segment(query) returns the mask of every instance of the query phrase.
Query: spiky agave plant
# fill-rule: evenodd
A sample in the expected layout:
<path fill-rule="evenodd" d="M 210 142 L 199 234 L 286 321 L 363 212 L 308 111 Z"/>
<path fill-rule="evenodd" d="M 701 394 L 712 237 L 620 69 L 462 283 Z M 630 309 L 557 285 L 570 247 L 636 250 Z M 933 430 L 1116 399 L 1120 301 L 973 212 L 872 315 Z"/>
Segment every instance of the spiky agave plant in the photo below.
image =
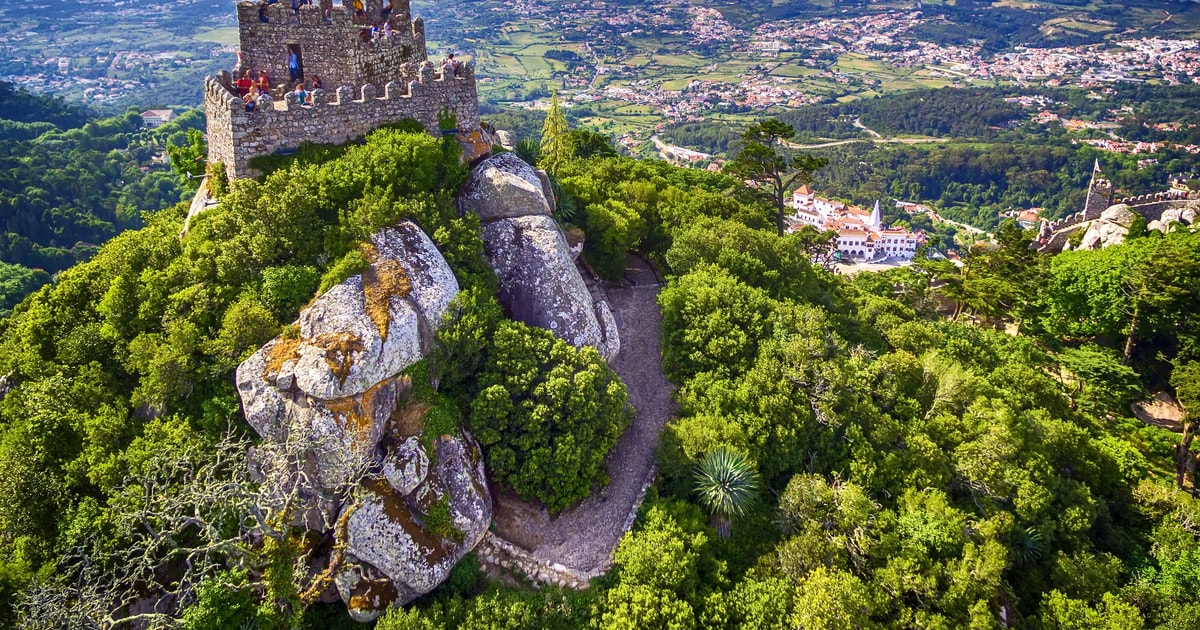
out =
<path fill-rule="evenodd" d="M 720 447 L 707 455 L 696 466 L 696 490 L 702 501 L 712 514 L 713 525 L 720 537 L 727 538 L 731 535 L 732 518 L 742 515 L 755 498 L 759 487 L 758 475 L 753 463 L 738 451 L 725 447 Z"/>

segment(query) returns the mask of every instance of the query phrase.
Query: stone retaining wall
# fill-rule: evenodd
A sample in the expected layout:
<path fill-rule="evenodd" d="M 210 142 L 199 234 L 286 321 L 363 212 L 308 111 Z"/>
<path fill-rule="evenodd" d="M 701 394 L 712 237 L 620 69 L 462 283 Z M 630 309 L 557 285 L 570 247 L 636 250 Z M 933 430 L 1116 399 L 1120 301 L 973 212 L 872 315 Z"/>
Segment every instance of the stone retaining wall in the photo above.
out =
<path fill-rule="evenodd" d="M 576 571 L 558 563 L 539 560 L 529 552 L 489 532 L 474 550 L 481 564 L 515 572 L 528 578 L 537 586 L 552 585 L 580 590 L 587 588 L 591 579 L 602 575 L 607 568 L 589 573 Z"/>
<path fill-rule="evenodd" d="M 290 92 L 283 101 L 273 101 L 264 95 L 253 112 L 248 112 L 231 84 L 232 76 L 225 70 L 205 80 L 205 106 L 208 123 L 209 162 L 223 161 L 230 177 L 245 177 L 254 175 L 248 164 L 251 158 L 297 147 L 304 142 L 325 143 L 344 143 L 383 125 L 409 119 L 417 120 L 431 133 L 438 134 L 438 113 L 446 109 L 455 114 L 459 129 L 470 130 L 479 129 L 479 118 L 473 66 L 465 64 L 458 78 L 441 79 L 428 67 L 420 68 L 417 78 L 406 85 L 393 82 L 385 85 L 381 94 L 375 85 L 367 84 L 356 89 L 349 86 L 340 86 L 332 96 L 320 90 L 313 92 L 313 106 L 302 106 Z"/>

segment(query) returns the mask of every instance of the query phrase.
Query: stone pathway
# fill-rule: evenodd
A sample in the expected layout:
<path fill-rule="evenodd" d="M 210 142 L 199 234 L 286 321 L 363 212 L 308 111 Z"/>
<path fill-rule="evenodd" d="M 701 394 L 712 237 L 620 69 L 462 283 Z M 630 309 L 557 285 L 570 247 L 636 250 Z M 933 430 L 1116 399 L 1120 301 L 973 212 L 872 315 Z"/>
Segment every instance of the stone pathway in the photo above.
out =
<path fill-rule="evenodd" d="M 617 319 L 621 338 L 621 351 L 612 366 L 625 383 L 636 412 L 633 420 L 606 459 L 606 466 L 610 479 L 609 485 L 551 520 L 542 510 L 503 493 L 496 501 L 497 534 L 527 549 L 539 560 L 559 563 L 584 574 L 598 574 L 610 566 L 612 554 L 629 524 L 650 480 L 659 434 L 674 412 L 672 396 L 674 388 L 661 372 L 661 317 L 657 302 L 660 286 L 653 272 L 643 260 L 631 257 L 625 283 L 607 289 L 610 304 Z"/>

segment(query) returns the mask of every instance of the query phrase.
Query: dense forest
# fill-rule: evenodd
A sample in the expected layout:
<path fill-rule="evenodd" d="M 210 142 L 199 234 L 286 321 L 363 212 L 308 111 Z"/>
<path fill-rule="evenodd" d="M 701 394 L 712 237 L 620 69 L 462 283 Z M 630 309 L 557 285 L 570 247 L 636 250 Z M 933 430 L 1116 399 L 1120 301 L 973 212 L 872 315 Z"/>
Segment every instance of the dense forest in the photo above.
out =
<path fill-rule="evenodd" d="M 1003 93 L 993 90 L 943 88 L 934 90 L 918 90 L 880 97 L 797 109 L 780 114 L 779 118 L 792 125 L 798 133 L 822 137 L 861 137 L 866 132 L 852 125 L 857 118 L 871 130 L 890 135 L 918 135 L 960 138 L 986 138 L 996 135 L 1000 127 L 1021 115 L 1020 106 L 1005 102 Z"/>
<path fill-rule="evenodd" d="M 1106 177 L 1114 183 L 1119 197 L 1163 191 L 1169 175 L 1198 171 L 1200 157 L 1181 146 L 1162 146 L 1148 163 L 1145 154 L 1125 154 L 1101 151 L 1079 142 L 1080 134 L 1069 135 L 1060 125 L 1042 126 L 1023 121 L 1022 108 L 1004 99 L 1027 94 L 1016 88 L 948 89 L 918 91 L 790 111 L 779 115 L 797 130 L 794 142 L 821 144 L 830 138 L 862 139 L 858 142 L 812 149 L 831 163 L 815 176 L 815 187 L 823 194 L 865 205 L 893 199 L 930 204 L 948 218 L 986 229 L 995 228 L 1005 210 L 1043 207 L 1043 216 L 1052 220 L 1080 210 L 1093 164 L 1098 160 Z M 1100 121 L 1119 113 L 1117 133 L 1129 140 L 1194 142 L 1200 129 L 1193 107 L 1197 86 L 1118 85 L 1102 94 L 1076 89 L 1048 90 L 1046 109 L 1065 118 Z M 721 155 L 734 156 L 740 148 L 736 130 L 716 121 L 674 124 L 661 134 L 671 143 Z M 874 142 L 867 131 L 854 125 L 856 121 L 887 136 L 920 135 L 945 138 L 946 142 Z"/>
<path fill-rule="evenodd" d="M 438 590 L 378 621 L 378 628 L 883 628 L 1186 629 L 1200 626 L 1200 506 L 1175 434 L 1133 419 L 1128 404 L 1164 389 L 1179 397 L 1189 427 L 1200 406 L 1200 237 L 1184 232 L 1145 235 L 1109 249 L 1048 257 L 1029 250 L 1030 235 L 1005 222 L 993 242 L 965 251 L 963 267 L 920 258 L 912 268 L 846 278 L 811 262 L 829 243 L 808 232 L 777 236 L 771 207 L 731 176 L 618 157 L 597 147 L 595 134 L 575 134 L 570 157 L 553 165 L 559 217 L 586 231 L 585 257 L 596 271 L 617 279 L 631 250 L 655 260 L 668 279 L 661 293 L 664 372 L 678 385 L 679 414 L 662 436 L 658 478 L 608 572 L 585 591 L 528 588 L 513 580 L 489 581 L 469 557 Z M 585 495 L 622 416 L 623 389 L 597 355 L 502 317 L 476 216 L 455 211 L 452 194 L 466 175 L 457 146 L 401 124 L 344 147 L 311 147 L 269 165 L 261 181 L 236 180 L 182 238 L 179 206 L 147 214 L 144 227 L 121 234 L 21 303 L 0 325 L 0 370 L 9 376 L 0 409 L 0 595 L 4 627 L 100 627 L 136 612 L 127 605 L 148 594 L 172 593 L 171 609 L 145 619 L 184 628 L 357 628 L 341 607 L 304 598 L 307 575 L 291 571 L 307 542 L 240 517 L 256 495 L 244 460 L 250 438 L 231 377 L 238 362 L 285 327 L 315 294 L 362 269 L 360 243 L 380 227 L 410 218 L 432 236 L 464 288 L 430 358 L 408 371 L 444 430 L 476 432 L 496 481 L 556 509 Z M 587 404 L 550 424 L 521 411 L 562 393 L 538 383 L 585 374 Z M 587 463 L 569 471 L 526 465 L 531 450 L 565 446 L 563 426 L 594 436 Z"/>
<path fill-rule="evenodd" d="M 191 111 L 156 129 L 143 130 L 141 116 L 133 110 L 112 118 L 94 118 L 87 112 L 57 99 L 28 93 L 4 82 L 0 85 L 0 169 L 0 308 L 2 315 L 31 290 L 45 283 L 51 275 L 92 256 L 99 245 L 126 229 L 142 226 L 140 212 L 156 210 L 179 202 L 185 185 L 163 160 L 168 143 L 186 144 L 186 130 L 204 126 L 199 111 Z"/>

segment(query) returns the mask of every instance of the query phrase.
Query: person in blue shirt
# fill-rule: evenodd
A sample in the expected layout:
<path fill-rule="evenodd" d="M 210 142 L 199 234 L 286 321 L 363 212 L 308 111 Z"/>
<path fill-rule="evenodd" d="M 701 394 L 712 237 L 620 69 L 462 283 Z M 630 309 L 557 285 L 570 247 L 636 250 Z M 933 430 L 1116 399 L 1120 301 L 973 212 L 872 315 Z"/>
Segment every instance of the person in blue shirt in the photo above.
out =
<path fill-rule="evenodd" d="M 292 81 L 299 81 L 301 77 L 300 67 L 298 57 L 294 50 L 289 50 L 288 57 L 288 69 Z"/>
<path fill-rule="evenodd" d="M 296 95 L 301 106 L 306 107 L 311 107 L 311 98 L 310 93 L 306 91 L 302 82 L 297 82 L 293 93 Z"/>

